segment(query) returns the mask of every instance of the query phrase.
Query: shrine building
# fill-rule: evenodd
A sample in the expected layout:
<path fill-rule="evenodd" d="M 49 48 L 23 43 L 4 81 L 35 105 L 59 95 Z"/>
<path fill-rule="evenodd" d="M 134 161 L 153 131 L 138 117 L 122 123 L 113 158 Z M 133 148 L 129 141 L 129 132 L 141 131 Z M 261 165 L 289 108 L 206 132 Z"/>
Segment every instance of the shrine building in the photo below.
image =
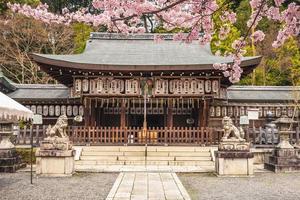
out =
<path fill-rule="evenodd" d="M 42 70 L 61 83 L 69 88 L 69 95 L 70 99 L 79 101 L 83 106 L 81 113 L 84 117 L 84 126 L 143 127 L 143 115 L 146 110 L 148 127 L 179 127 L 189 126 L 206 127 L 209 123 L 209 110 L 211 105 L 218 102 L 227 102 L 227 88 L 232 84 L 223 76 L 222 72 L 213 68 L 213 63 L 230 63 L 233 59 L 213 55 L 209 45 L 201 46 L 197 43 L 188 44 L 172 41 L 172 35 L 163 35 L 165 41 L 158 43 L 153 41 L 154 35 L 149 34 L 127 35 L 100 33 L 92 33 L 83 54 L 73 55 L 54 55 L 32 54 L 34 61 L 38 63 Z M 262 57 L 244 57 L 242 61 L 243 75 L 249 74 L 259 63 Z"/>
<path fill-rule="evenodd" d="M 171 127 L 181 129 L 194 128 L 220 127 L 223 116 L 230 116 L 237 125 L 240 116 L 247 115 L 248 108 L 259 108 L 259 119 L 255 122 L 259 127 L 265 120 L 268 112 L 272 112 L 278 118 L 284 110 L 290 116 L 295 115 L 293 88 L 286 86 L 273 87 L 269 86 L 262 87 L 256 86 L 233 86 L 220 70 L 214 69 L 213 63 L 232 63 L 232 58 L 213 55 L 209 45 L 201 46 L 197 42 L 189 44 L 172 40 L 172 35 L 165 34 L 162 43 L 154 42 L 154 34 L 137 34 L 131 35 L 100 33 L 91 33 L 90 38 L 87 42 L 85 51 L 81 54 L 67 55 L 32 54 L 32 59 L 48 74 L 61 84 L 55 85 L 28 84 L 15 84 L 0 74 L 0 90 L 4 92 L 9 96 L 31 109 L 34 113 L 43 115 L 43 121 L 45 125 L 55 123 L 58 116 L 65 113 L 68 117 L 70 125 L 85 127 L 116 128 L 120 130 L 125 130 L 135 127 L 139 129 L 146 127 L 153 130 Z M 242 77 L 251 73 L 261 61 L 261 56 L 254 57 L 243 57 L 241 65 L 243 72 Z M 72 119 L 77 116 L 82 116 L 82 122 L 77 122 Z M 300 91 L 300 87 L 296 87 L 296 91 Z"/>

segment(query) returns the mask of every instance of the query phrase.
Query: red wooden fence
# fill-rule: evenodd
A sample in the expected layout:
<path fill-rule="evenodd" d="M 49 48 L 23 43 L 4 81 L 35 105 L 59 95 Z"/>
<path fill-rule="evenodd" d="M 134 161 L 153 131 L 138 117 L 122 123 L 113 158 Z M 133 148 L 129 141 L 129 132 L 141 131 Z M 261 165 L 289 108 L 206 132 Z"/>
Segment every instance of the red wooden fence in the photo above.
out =
<path fill-rule="evenodd" d="M 71 141 L 76 145 L 132 145 L 146 144 L 153 145 L 209 145 L 218 144 L 223 134 L 222 129 L 203 127 L 174 127 L 170 128 L 166 127 L 152 127 L 147 130 L 147 132 L 143 132 L 143 129 L 138 127 L 129 127 L 125 128 L 115 127 L 96 127 L 74 126 L 69 126 L 66 133 L 69 135 Z M 257 146 L 273 146 L 277 144 L 279 140 L 278 135 L 273 129 L 266 134 L 266 130 L 261 128 L 256 128 L 254 129 L 249 129 L 245 130 L 245 139 L 253 144 Z M 20 145 L 26 145 L 30 144 L 31 135 L 33 135 L 33 143 L 38 146 L 40 141 L 46 136 L 46 132 L 47 126 L 40 126 L 23 127 L 14 142 Z M 299 142 L 300 134 L 300 130 L 298 126 L 291 134 L 290 138 L 292 144 Z"/>

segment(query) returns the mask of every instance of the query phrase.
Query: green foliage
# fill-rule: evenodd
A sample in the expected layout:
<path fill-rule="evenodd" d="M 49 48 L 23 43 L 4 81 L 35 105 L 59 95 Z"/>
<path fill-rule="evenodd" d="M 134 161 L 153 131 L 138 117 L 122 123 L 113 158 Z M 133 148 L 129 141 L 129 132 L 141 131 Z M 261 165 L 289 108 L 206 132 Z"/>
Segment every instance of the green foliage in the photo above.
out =
<path fill-rule="evenodd" d="M 241 80 L 239 84 L 244 85 L 252 85 L 250 84 L 259 85 L 300 85 L 300 57 L 299 42 L 294 38 L 290 38 L 283 46 L 277 49 L 272 49 L 269 54 L 265 54 L 263 59 L 260 65 L 255 71 L 255 77 L 253 80 L 253 74 L 248 76 Z"/>
<path fill-rule="evenodd" d="M 84 51 L 86 44 L 86 42 L 89 38 L 91 32 L 93 31 L 91 27 L 85 24 L 81 23 L 76 23 L 72 25 L 73 31 L 75 36 L 74 39 L 74 53 L 82 53 Z"/>
<path fill-rule="evenodd" d="M 30 164 L 31 162 L 31 149 L 29 148 L 16 148 L 17 154 L 21 156 L 22 161 L 26 163 L 26 164 Z M 34 163 L 36 162 L 35 151 L 36 153 L 36 148 L 34 148 L 33 151 L 33 155 L 32 155 L 33 157 L 32 162 Z"/>
<path fill-rule="evenodd" d="M 0 14 L 3 14 L 8 8 L 7 9 L 7 4 L 8 2 L 13 3 L 27 4 L 32 5 L 34 6 L 39 4 L 40 1 L 38 0 L 1 0 L 0 3 Z"/>
<path fill-rule="evenodd" d="M 227 25 L 223 23 L 220 18 L 220 13 L 218 13 L 214 15 L 213 19 L 214 21 L 215 33 L 212 40 L 211 45 L 212 52 L 215 53 L 218 51 L 222 54 L 220 55 L 226 55 L 229 53 L 233 52 L 233 48 L 231 46 L 234 40 L 238 39 L 241 35 L 240 32 L 235 26 L 227 24 L 228 27 L 229 25 L 230 31 L 230 32 L 228 36 L 225 40 L 219 40 L 218 35 L 220 31 L 221 26 Z M 225 0 L 219 0 L 217 4 L 221 5 L 223 4 Z M 230 10 L 230 8 L 233 4 L 234 3 L 230 3 L 227 9 Z"/>
<path fill-rule="evenodd" d="M 290 82 L 294 85 L 300 85 L 300 48 L 299 41 L 293 38 L 290 38 L 281 48 L 275 51 L 277 55 L 278 65 L 278 67 L 282 70 L 287 71 L 289 75 L 288 77 L 289 81 Z"/>
<path fill-rule="evenodd" d="M 176 33 L 183 32 L 187 33 L 189 31 L 188 29 L 176 28 L 175 28 L 171 30 L 166 30 L 163 26 L 159 26 L 155 28 L 153 32 L 156 33 L 162 33 L 160 34 L 167 33 Z"/>
<path fill-rule="evenodd" d="M 71 11 L 76 11 L 81 8 L 90 8 L 92 0 L 41 0 L 42 3 L 46 3 L 49 5 L 49 9 L 53 12 L 57 13 L 61 13 L 61 12 L 63 8 L 67 8 Z"/>
<path fill-rule="evenodd" d="M 211 44 L 211 48 L 213 53 L 217 52 L 215 51 L 220 51 L 221 55 L 225 55 L 231 52 L 233 52 L 233 48 L 231 46 L 234 40 L 238 39 L 240 37 L 240 33 L 236 27 L 232 26 L 231 25 L 231 30 L 229 35 L 228 36 L 225 40 L 219 41 L 218 36 L 219 31 L 216 32 L 216 34 L 214 34 Z"/>

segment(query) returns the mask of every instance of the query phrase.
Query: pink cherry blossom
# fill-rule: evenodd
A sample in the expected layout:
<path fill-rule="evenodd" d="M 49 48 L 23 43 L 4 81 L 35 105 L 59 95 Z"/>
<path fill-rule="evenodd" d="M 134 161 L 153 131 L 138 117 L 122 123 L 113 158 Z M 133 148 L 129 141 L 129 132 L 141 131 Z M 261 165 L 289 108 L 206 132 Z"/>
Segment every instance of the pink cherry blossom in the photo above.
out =
<path fill-rule="evenodd" d="M 260 42 L 264 40 L 265 36 L 265 35 L 261 30 L 257 30 L 259 31 L 255 31 L 252 35 L 253 40 L 254 38 L 254 42 Z"/>
<path fill-rule="evenodd" d="M 105 26 L 109 32 L 120 32 L 128 34 L 133 33 L 143 33 L 153 29 L 158 25 L 162 25 L 165 29 L 170 30 L 179 28 L 191 31 L 188 34 L 178 33 L 173 36 L 173 39 L 190 43 L 196 40 L 201 45 L 211 42 L 213 36 L 216 32 L 213 19 L 215 14 L 219 13 L 222 24 L 218 32 L 219 40 L 225 40 L 230 32 L 230 25 L 236 22 L 236 13 L 226 9 L 226 6 L 218 5 L 217 0 L 129 0 L 93 0 L 92 4 L 95 9 L 100 11 L 99 14 L 91 14 L 85 8 L 75 12 L 71 12 L 65 8 L 62 11 L 62 15 L 49 12 L 47 4 L 41 4 L 34 8 L 27 5 L 15 4 L 7 3 L 8 7 L 14 12 L 48 23 L 52 23 L 69 25 L 74 22 L 80 22 L 94 26 Z M 249 0 L 252 11 L 251 15 L 247 22 L 249 29 L 256 28 L 263 18 L 282 24 L 276 39 L 272 45 L 276 48 L 281 46 L 290 36 L 298 36 L 300 31 L 300 6 L 295 3 L 289 3 L 286 9 L 282 6 L 283 0 Z M 249 36 L 253 38 L 256 43 L 264 40 L 265 35 L 262 31 L 258 30 L 251 35 L 249 30 L 244 37 L 233 42 L 232 47 L 234 52 L 227 52 L 223 53 L 232 57 L 232 64 L 215 64 L 213 68 L 223 71 L 225 77 L 229 77 L 230 82 L 239 82 L 242 73 L 241 64 L 241 58 L 246 53 L 245 49 Z M 164 39 L 157 34 L 154 38 L 155 42 L 160 42 Z"/>

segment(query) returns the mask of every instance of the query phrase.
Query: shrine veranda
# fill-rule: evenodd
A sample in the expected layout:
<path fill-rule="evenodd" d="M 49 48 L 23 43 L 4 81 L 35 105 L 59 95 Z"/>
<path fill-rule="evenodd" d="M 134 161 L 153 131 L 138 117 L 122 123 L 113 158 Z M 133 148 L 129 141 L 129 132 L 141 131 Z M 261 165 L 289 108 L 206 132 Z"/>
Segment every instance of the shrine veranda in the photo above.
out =
<path fill-rule="evenodd" d="M 153 35 L 149 34 L 126 35 L 101 33 L 92 33 L 83 54 L 69 55 L 57 55 L 31 54 L 32 58 L 45 72 L 58 81 L 61 85 L 19 84 L 12 83 L 5 76 L 0 77 L 0 89 L 9 96 L 31 109 L 34 113 L 43 115 L 43 125 L 54 124 L 59 115 L 66 113 L 69 119 L 69 125 L 78 127 L 82 130 L 91 129 L 97 129 L 96 133 L 105 132 L 101 137 L 108 137 L 105 131 L 118 132 L 109 143 L 116 143 L 129 142 L 130 133 L 136 134 L 135 142 L 143 143 L 153 139 L 155 143 L 169 143 L 171 135 L 162 134 L 167 130 L 185 134 L 180 136 L 182 140 L 189 138 L 184 143 L 194 143 L 204 137 L 203 141 L 212 142 L 213 138 L 195 134 L 200 131 L 208 133 L 210 128 L 220 128 L 223 116 L 230 116 L 237 125 L 240 117 L 246 115 L 249 108 L 259 108 L 259 119 L 251 124 L 258 127 L 265 123 L 268 112 L 272 112 L 275 118 L 281 117 L 282 112 L 286 112 L 289 117 L 299 116 L 299 112 L 295 111 L 294 98 L 294 93 L 299 91 L 300 87 L 276 87 L 234 86 L 224 77 L 222 72 L 213 68 L 213 63 L 232 63 L 231 58 L 212 55 L 209 45 L 201 46 L 196 43 L 186 44 L 169 40 L 172 35 L 164 35 L 165 40 L 159 44 L 153 41 Z M 260 56 L 254 57 L 244 57 L 241 64 L 243 71 L 243 76 L 250 74 L 262 60 Z M 155 133 L 143 136 L 137 134 L 145 127 Z M 83 122 L 74 122 L 74 117 L 79 115 L 83 117 Z M 125 136 L 125 130 L 131 132 Z M 105 140 L 100 138 L 99 144 Z"/>

